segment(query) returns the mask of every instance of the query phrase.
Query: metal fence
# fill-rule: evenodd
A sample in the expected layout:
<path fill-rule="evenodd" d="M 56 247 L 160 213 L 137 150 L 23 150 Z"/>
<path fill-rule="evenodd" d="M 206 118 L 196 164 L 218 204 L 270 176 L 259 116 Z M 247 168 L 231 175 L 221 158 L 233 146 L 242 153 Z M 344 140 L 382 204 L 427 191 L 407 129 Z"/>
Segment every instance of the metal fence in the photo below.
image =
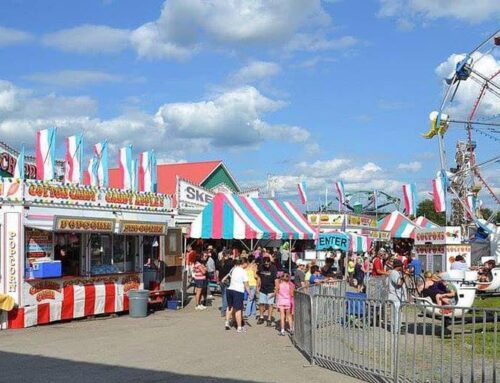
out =
<path fill-rule="evenodd" d="M 379 299 L 367 299 L 358 294 L 349 293 L 342 295 L 310 294 L 309 289 L 296 293 L 295 330 L 294 342 L 296 346 L 315 364 L 370 382 L 480 382 L 491 383 L 500 381 L 498 374 L 500 368 L 498 334 L 500 310 L 475 308 L 439 307 L 425 303 L 415 305 Z"/>

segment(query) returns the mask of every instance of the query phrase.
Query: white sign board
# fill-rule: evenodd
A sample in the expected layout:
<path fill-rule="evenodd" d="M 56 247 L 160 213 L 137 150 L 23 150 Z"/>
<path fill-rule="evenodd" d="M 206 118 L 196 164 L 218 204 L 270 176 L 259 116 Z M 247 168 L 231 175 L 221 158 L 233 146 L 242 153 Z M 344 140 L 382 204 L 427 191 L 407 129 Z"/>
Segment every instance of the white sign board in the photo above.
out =
<path fill-rule="evenodd" d="M 177 202 L 179 208 L 199 207 L 203 207 L 210 203 L 215 195 L 215 194 L 207 189 L 201 187 L 182 179 L 178 178 L 177 181 Z"/>

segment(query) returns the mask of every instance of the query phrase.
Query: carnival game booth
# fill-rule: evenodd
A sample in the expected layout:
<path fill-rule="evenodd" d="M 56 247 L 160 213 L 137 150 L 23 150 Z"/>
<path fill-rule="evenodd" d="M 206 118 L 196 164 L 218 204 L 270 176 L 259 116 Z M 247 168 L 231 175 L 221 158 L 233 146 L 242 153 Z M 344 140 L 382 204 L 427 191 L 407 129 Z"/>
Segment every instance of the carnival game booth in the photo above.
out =
<path fill-rule="evenodd" d="M 417 227 L 415 239 L 415 250 L 422 264 L 423 269 L 435 272 L 449 272 L 451 264 L 455 261 L 455 257 L 459 255 L 463 256 L 468 266 L 471 267 L 471 248 L 470 244 L 463 243 L 461 229 L 459 226 L 449 226 L 445 227 L 437 227 L 425 229 Z"/>
<path fill-rule="evenodd" d="M 315 250 L 310 250 L 305 252 L 305 260 L 316 260 L 320 266 L 322 266 L 330 250 L 339 251 L 346 253 L 348 252 L 352 254 L 362 254 L 367 252 L 372 248 L 373 240 L 368 236 L 345 232 L 337 231 L 331 231 L 325 232 L 319 234 Z M 335 260 L 339 262 L 339 257 L 335 253 Z"/>
<path fill-rule="evenodd" d="M 336 232 L 344 230 L 345 232 L 359 235 L 367 238 L 374 242 L 376 242 L 380 245 L 390 241 L 390 234 L 388 231 L 380 230 L 377 225 L 377 221 L 375 217 L 371 216 L 348 213 L 328 213 L 321 212 L 317 213 L 308 213 L 307 216 L 308 222 L 314 227 L 318 229 L 319 233 L 327 233 Z"/>
<path fill-rule="evenodd" d="M 262 240 L 278 240 L 285 241 L 308 240 L 312 241 L 317 238 L 317 233 L 309 224 L 297 207 L 290 202 L 273 199 L 253 198 L 232 194 L 226 194 L 218 193 L 213 199 L 194 220 L 190 227 L 188 237 L 194 239 L 217 239 L 246 241 L 249 249 L 253 249 Z"/>
<path fill-rule="evenodd" d="M 12 296 L 18 307 L 2 317 L 2 327 L 21 328 L 57 321 L 128 310 L 127 291 L 143 287 L 142 279 L 143 265 L 153 259 L 157 259 L 160 252 L 165 254 L 167 229 L 171 221 L 169 200 L 162 194 L 132 192 L 62 183 L 25 180 L 4 179 L 0 182 L 1 210 L 0 220 L 2 239 L 0 268 L 2 277 L 0 292 Z"/>

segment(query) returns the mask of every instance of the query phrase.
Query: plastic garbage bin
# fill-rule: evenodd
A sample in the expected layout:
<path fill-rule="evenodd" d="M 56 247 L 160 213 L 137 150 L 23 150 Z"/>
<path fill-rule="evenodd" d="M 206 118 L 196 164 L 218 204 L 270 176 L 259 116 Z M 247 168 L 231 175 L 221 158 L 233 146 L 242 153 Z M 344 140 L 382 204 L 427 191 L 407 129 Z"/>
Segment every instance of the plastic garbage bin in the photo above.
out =
<path fill-rule="evenodd" d="M 146 317 L 148 313 L 148 303 L 150 290 L 130 290 L 128 294 L 129 300 L 129 313 L 130 317 L 139 318 Z"/>

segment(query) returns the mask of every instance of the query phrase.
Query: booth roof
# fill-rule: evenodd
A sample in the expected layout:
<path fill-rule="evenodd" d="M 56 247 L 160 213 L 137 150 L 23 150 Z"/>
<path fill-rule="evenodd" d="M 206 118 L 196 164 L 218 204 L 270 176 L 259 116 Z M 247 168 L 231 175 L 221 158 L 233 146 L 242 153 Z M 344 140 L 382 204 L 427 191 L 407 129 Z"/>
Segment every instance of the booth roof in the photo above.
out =
<path fill-rule="evenodd" d="M 303 215 L 291 202 L 272 199 L 251 198 L 230 194 L 219 193 L 214 198 L 195 219 L 190 228 L 189 236 L 193 238 L 214 239 L 315 239 L 317 235 L 316 230 L 312 228 Z"/>
<path fill-rule="evenodd" d="M 431 221 L 425 217 L 421 216 L 418 216 L 414 221 L 415 224 L 421 228 L 426 229 L 439 228 L 440 226 Z"/>
<path fill-rule="evenodd" d="M 223 162 L 219 160 L 213 161 L 196 162 L 167 164 L 157 164 L 157 178 L 158 192 L 164 194 L 171 195 L 176 193 L 177 177 L 180 177 L 197 185 L 201 185 Z M 111 188 L 122 188 L 120 173 L 120 169 L 109 169 L 109 183 Z"/>
<path fill-rule="evenodd" d="M 402 214 L 398 211 L 394 211 L 388 215 L 378 222 L 378 228 L 386 231 L 390 231 L 391 238 L 415 238 L 415 234 L 416 224 Z"/>

